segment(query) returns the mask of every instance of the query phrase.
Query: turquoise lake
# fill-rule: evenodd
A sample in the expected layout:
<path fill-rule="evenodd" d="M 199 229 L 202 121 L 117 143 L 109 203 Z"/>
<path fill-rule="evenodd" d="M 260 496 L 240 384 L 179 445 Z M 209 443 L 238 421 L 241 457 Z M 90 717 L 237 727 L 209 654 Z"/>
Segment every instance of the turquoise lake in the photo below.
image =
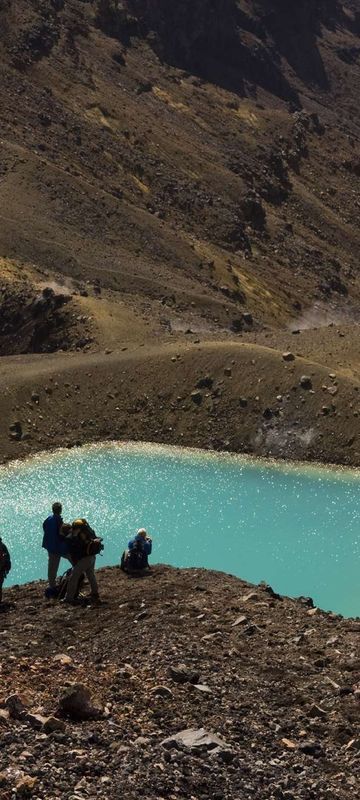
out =
<path fill-rule="evenodd" d="M 349 616 L 360 616 L 360 473 L 300 465 L 273 464 L 225 454 L 220 455 L 160 446 L 135 444 L 109 444 L 39 455 L 25 462 L 16 462 L 0 468 L 0 503 L 1 535 L 11 551 L 13 567 L 5 585 L 46 578 L 47 558 L 42 546 L 42 521 L 49 514 L 53 500 L 62 500 L 64 521 L 70 521 L 77 516 L 85 516 L 105 542 L 104 555 L 97 558 L 97 567 L 117 564 L 129 538 L 141 527 L 146 527 L 153 538 L 153 561 L 186 567 L 194 566 L 221 570 L 255 583 L 264 580 L 280 593 L 292 596 L 311 596 L 319 607 Z M 65 571 L 68 562 L 63 561 L 61 571 Z"/>

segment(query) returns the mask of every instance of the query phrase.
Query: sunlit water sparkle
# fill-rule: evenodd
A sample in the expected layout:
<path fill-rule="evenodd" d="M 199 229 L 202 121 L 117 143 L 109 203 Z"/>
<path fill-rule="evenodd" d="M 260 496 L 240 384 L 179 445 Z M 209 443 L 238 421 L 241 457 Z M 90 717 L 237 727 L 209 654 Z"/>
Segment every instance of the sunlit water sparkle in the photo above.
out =
<path fill-rule="evenodd" d="M 64 519 L 69 521 L 77 516 L 85 516 L 105 540 L 104 556 L 97 559 L 97 566 L 117 564 L 128 539 L 140 527 L 147 527 L 154 540 L 153 561 L 184 567 L 194 566 L 221 570 L 255 583 L 265 580 L 278 592 L 292 596 L 309 595 L 321 607 L 349 616 L 360 615 L 360 473 L 299 465 L 273 464 L 225 454 L 221 455 L 161 446 L 134 444 L 105 444 L 41 455 L 24 462 L 16 462 L 0 469 L 0 531 L 11 552 L 13 567 L 6 584 L 22 583 L 46 577 L 46 553 L 41 547 L 42 523 L 54 499 L 62 500 Z"/>

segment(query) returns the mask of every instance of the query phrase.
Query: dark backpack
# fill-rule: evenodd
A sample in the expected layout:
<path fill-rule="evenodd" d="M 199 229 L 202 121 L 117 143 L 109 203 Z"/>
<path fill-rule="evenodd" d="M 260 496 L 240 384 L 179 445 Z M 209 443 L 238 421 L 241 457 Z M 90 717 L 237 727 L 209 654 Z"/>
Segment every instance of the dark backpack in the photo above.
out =
<path fill-rule="evenodd" d="M 55 594 L 57 600 L 62 600 L 65 596 L 67 591 L 68 583 L 72 569 L 70 568 L 59 578 L 56 589 L 56 596 Z M 84 580 L 84 574 L 82 574 L 79 579 L 79 581 L 75 596 L 75 600 L 77 598 L 82 587 Z"/>
<path fill-rule="evenodd" d="M 98 555 L 104 548 L 101 538 L 96 536 L 96 533 L 85 519 L 78 519 L 73 524 L 73 529 L 77 531 L 77 534 L 74 538 L 76 543 L 75 546 L 79 553 L 81 550 L 82 557 Z"/>
<path fill-rule="evenodd" d="M 129 550 L 126 562 L 126 568 L 134 571 L 141 570 L 145 569 L 148 565 L 148 558 L 142 541 L 136 540 L 133 545 L 133 547 Z"/>

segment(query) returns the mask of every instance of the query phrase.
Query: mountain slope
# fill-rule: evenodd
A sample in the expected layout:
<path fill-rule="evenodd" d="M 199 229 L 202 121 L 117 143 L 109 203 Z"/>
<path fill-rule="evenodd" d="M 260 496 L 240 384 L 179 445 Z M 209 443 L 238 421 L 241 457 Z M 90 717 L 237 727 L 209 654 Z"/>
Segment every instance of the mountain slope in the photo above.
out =
<path fill-rule="evenodd" d="M 226 309 L 232 317 L 247 308 L 261 320 L 278 326 L 291 317 L 300 303 L 309 305 L 320 296 L 342 307 L 359 299 L 358 281 L 359 123 L 358 105 L 360 28 L 355 4 L 333 2 L 268 3 L 201 0 L 179 3 L 105 0 L 84 3 L 79 0 L 17 2 L 0 4 L 1 68 L 1 139 L 0 254 L 83 280 L 98 280 L 122 295 L 162 299 L 173 293 L 180 303 L 202 305 L 206 315 L 228 327 Z"/>

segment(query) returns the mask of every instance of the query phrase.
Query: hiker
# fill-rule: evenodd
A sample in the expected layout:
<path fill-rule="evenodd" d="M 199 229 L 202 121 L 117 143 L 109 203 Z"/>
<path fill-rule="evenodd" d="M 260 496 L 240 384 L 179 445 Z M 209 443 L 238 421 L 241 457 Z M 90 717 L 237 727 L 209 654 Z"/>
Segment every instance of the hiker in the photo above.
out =
<path fill-rule="evenodd" d="M 2 601 L 2 589 L 3 583 L 7 575 L 11 569 L 11 562 L 10 555 L 8 549 L 0 537 L 0 605 Z"/>
<path fill-rule="evenodd" d="M 102 539 L 96 536 L 95 532 L 90 526 L 86 519 L 82 518 L 78 518 L 71 524 L 71 534 L 66 539 L 68 550 L 73 566 L 68 578 L 66 592 L 63 602 L 74 604 L 78 593 L 79 583 L 84 573 L 88 579 L 91 590 L 90 600 L 99 601 L 99 592 L 94 570 L 95 570 L 96 555 L 103 550 Z"/>
<path fill-rule="evenodd" d="M 128 550 L 124 552 L 121 558 L 121 568 L 127 572 L 140 572 L 149 568 L 148 557 L 152 551 L 152 540 L 148 536 L 145 528 L 140 528 L 134 538 L 129 541 L 128 546 Z"/>
<path fill-rule="evenodd" d="M 56 579 L 61 557 L 69 558 L 67 540 L 61 536 L 61 531 L 63 523 L 62 516 L 62 506 L 60 502 L 54 502 L 52 506 L 52 514 L 47 517 L 43 524 L 43 528 L 44 534 L 42 543 L 42 547 L 48 551 L 48 587 L 45 592 L 47 598 L 56 596 Z"/>

